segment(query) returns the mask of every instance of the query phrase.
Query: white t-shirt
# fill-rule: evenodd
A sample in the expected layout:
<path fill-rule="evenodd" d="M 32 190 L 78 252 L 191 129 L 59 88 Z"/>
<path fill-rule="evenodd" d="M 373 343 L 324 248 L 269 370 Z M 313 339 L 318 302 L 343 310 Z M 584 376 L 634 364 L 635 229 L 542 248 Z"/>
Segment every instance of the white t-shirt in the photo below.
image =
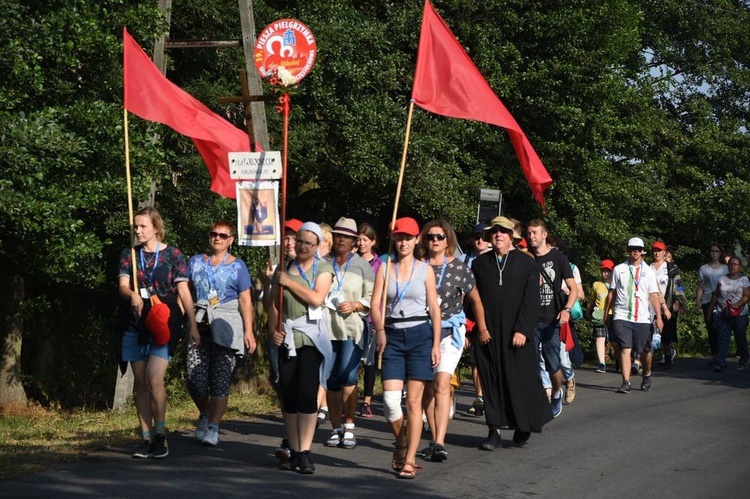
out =
<path fill-rule="evenodd" d="M 649 297 L 651 293 L 660 293 L 653 269 L 643 262 L 633 268 L 628 261 L 615 266 L 612 277 L 611 289 L 615 290 L 614 320 L 623 320 L 631 322 L 649 324 L 651 320 Z"/>
<path fill-rule="evenodd" d="M 699 270 L 699 280 L 703 287 L 702 304 L 708 304 L 711 300 L 712 293 L 716 290 L 716 285 L 722 277 L 728 274 L 728 269 L 726 265 L 722 265 L 716 268 L 712 267 L 708 264 L 703 264 Z"/>
<path fill-rule="evenodd" d="M 745 288 L 750 287 L 750 280 L 747 276 L 742 276 L 738 279 L 730 279 L 727 275 L 720 278 L 719 282 L 721 289 L 717 304 L 721 310 L 727 307 L 727 301 L 733 304 L 738 302 L 742 297 Z M 739 315 L 748 315 L 748 307 L 746 303 Z"/>

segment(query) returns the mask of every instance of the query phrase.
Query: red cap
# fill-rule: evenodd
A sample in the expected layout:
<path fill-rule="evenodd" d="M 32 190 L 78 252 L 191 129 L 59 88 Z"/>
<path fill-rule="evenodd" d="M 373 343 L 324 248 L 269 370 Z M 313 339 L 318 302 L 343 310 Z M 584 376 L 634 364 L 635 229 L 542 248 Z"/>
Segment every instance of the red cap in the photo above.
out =
<path fill-rule="evenodd" d="M 659 241 L 656 241 L 652 243 L 651 248 L 653 250 L 659 250 L 664 251 L 666 250 L 666 246 L 663 242 Z"/>
<path fill-rule="evenodd" d="M 522 239 L 518 242 L 517 247 L 523 248 L 527 248 L 528 247 L 525 238 L 520 238 Z"/>
<path fill-rule="evenodd" d="M 602 260 L 600 268 L 601 269 L 606 269 L 611 271 L 614 269 L 615 265 L 613 261 L 609 259 Z"/>
<path fill-rule="evenodd" d="M 392 231 L 393 234 L 405 234 L 413 236 L 419 236 L 420 230 L 418 224 L 413 218 L 409 217 L 404 217 L 396 220 L 395 224 Z"/>
<path fill-rule="evenodd" d="M 284 229 L 294 231 L 295 233 L 298 232 L 303 223 L 302 221 L 295 219 L 290 219 L 285 222 Z"/>

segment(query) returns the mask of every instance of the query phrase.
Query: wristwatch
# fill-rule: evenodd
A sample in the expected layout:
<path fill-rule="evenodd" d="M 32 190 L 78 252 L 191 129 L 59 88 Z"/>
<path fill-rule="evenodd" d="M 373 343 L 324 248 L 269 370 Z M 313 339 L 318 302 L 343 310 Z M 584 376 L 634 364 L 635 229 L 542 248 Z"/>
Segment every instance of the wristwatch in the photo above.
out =
<path fill-rule="evenodd" d="M 564 310 L 568 312 L 570 314 L 572 311 L 571 307 L 565 307 Z"/>

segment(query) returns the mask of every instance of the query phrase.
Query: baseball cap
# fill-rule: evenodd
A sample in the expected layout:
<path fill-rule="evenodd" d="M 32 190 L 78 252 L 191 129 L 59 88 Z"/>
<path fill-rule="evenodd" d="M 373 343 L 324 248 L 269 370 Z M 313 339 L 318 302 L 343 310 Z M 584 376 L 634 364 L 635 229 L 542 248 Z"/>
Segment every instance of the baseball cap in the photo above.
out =
<path fill-rule="evenodd" d="M 393 227 L 392 234 L 406 234 L 412 236 L 418 236 L 420 232 L 419 226 L 415 219 L 408 217 L 403 217 L 398 219 L 397 219 Z"/>
<path fill-rule="evenodd" d="M 286 230 L 290 230 L 294 232 L 299 232 L 300 227 L 303 225 L 303 222 L 297 219 L 290 219 L 285 221 L 284 228 Z"/>
<path fill-rule="evenodd" d="M 630 238 L 627 244 L 627 248 L 637 248 L 644 249 L 645 246 L 642 239 L 637 237 L 632 237 L 634 238 Z"/>
<path fill-rule="evenodd" d="M 664 251 L 666 250 L 666 246 L 663 242 L 659 241 L 656 241 L 652 243 L 651 248 L 653 250 L 659 250 Z"/>
<path fill-rule="evenodd" d="M 487 224 L 483 223 L 479 223 L 473 226 L 472 235 L 481 234 L 483 231 L 487 226 Z"/>
<path fill-rule="evenodd" d="M 615 265 L 613 261 L 609 259 L 604 259 L 606 260 L 602 260 L 600 265 L 600 269 L 606 269 L 611 271 L 614 269 Z"/>

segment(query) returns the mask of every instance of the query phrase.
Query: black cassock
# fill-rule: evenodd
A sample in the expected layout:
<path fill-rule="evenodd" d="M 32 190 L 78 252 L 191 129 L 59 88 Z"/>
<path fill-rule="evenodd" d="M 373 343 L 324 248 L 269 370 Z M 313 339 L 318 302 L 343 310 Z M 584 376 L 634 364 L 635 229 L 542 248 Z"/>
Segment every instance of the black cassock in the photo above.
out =
<path fill-rule="evenodd" d="M 495 251 L 490 251 L 477 257 L 472 266 L 481 300 L 484 308 L 486 323 L 492 339 L 487 345 L 475 344 L 476 361 L 482 385 L 487 425 L 492 429 L 509 428 L 524 432 L 541 432 L 543 425 L 553 419 L 549 402 L 538 375 L 538 358 L 534 346 L 534 329 L 539 314 L 540 300 L 540 275 L 538 267 L 533 259 L 517 250 L 511 250 L 503 263 L 498 263 Z M 526 344 L 520 348 L 512 347 L 512 339 L 515 332 L 521 332 L 526 338 Z"/>

